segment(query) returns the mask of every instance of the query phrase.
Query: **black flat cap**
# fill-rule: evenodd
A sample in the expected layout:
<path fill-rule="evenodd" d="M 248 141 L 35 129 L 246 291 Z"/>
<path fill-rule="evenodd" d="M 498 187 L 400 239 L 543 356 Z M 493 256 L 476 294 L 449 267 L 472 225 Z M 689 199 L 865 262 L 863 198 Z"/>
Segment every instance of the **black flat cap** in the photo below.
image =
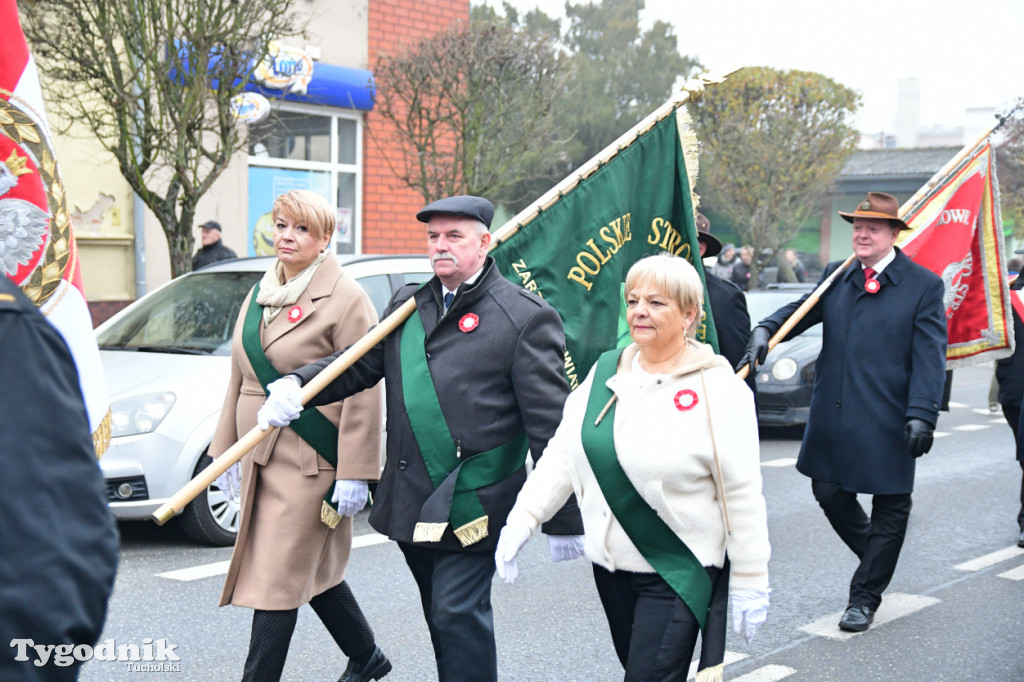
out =
<path fill-rule="evenodd" d="M 221 225 L 216 221 L 210 220 L 200 226 L 203 229 L 213 229 L 218 231 L 222 231 Z"/>
<path fill-rule="evenodd" d="M 489 229 L 494 213 L 494 206 L 486 199 L 479 197 L 467 195 L 459 195 L 438 200 L 421 209 L 416 215 L 417 220 L 425 223 L 429 221 L 432 216 L 439 214 L 462 216 L 482 221 Z"/>

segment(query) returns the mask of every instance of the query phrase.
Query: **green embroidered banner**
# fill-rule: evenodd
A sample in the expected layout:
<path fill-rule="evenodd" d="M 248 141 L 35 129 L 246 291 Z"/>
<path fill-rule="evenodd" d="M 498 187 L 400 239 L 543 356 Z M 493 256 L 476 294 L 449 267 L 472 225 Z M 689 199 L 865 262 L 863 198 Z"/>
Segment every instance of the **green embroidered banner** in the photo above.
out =
<path fill-rule="evenodd" d="M 605 383 L 614 374 L 621 350 L 613 350 L 600 356 L 591 389 L 581 432 L 584 450 L 601 490 L 615 517 L 634 545 L 655 570 L 679 596 L 691 611 L 703 631 L 706 622 L 712 589 L 708 574 L 694 554 L 637 491 L 619 463 L 615 449 L 613 428 L 615 409 L 615 402 L 595 426 L 595 421 L 613 395 Z"/>
<path fill-rule="evenodd" d="M 692 202 L 676 114 L 669 114 L 542 213 L 505 239 L 491 253 L 506 278 L 544 297 L 562 316 L 566 335 L 565 373 L 573 390 L 577 387 L 601 353 L 617 346 L 620 340 L 619 322 L 625 316 L 621 290 L 628 268 L 645 255 L 666 251 L 688 259 L 703 276 Z M 705 315 L 696 338 L 717 347 L 717 339 L 709 313 Z M 705 296 L 705 312 L 709 310 Z"/>

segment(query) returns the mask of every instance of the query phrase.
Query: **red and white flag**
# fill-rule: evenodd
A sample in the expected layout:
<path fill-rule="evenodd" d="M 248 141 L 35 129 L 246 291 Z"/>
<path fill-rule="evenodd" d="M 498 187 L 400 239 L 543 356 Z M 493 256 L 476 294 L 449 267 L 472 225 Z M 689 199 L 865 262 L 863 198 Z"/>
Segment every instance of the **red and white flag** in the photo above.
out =
<path fill-rule="evenodd" d="M 56 162 L 37 71 L 22 30 L 15 0 L 0 0 L 0 274 L 12 279 L 62 335 L 74 356 L 98 457 L 107 448 L 110 435 L 109 403 L 98 350 L 83 289 L 77 248 L 67 208 L 65 190 Z"/>
<path fill-rule="evenodd" d="M 899 246 L 911 259 L 938 274 L 944 282 L 948 335 L 947 368 L 954 369 L 1008 356 L 1013 352 L 1013 329 L 1004 255 L 1004 243 L 993 149 L 988 141 L 975 149 L 902 216 L 911 229 L 900 240 Z"/>

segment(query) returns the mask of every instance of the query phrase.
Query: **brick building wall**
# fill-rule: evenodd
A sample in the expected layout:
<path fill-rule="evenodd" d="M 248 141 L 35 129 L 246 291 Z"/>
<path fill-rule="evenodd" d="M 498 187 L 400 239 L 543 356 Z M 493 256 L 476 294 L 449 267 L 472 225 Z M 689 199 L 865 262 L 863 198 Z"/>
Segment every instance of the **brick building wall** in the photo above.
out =
<path fill-rule="evenodd" d="M 400 183 L 389 168 L 388 159 L 393 159 L 396 167 L 400 166 L 400 149 L 395 141 L 393 128 L 374 110 L 367 114 L 364 132 L 363 221 L 363 251 L 367 253 L 422 253 L 426 247 L 422 225 L 415 220 L 415 213 L 425 204 L 420 194 Z M 370 0 L 368 21 L 370 69 L 381 52 L 394 52 L 427 36 L 447 30 L 457 21 L 469 21 L 469 0 Z M 378 90 L 387 85 L 377 82 Z"/>

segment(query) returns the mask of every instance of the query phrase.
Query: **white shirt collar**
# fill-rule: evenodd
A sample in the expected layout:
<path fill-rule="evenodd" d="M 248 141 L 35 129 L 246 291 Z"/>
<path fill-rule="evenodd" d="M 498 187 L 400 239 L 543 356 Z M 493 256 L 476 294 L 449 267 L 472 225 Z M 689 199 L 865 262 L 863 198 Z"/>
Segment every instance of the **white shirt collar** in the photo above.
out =
<path fill-rule="evenodd" d="M 468 285 L 474 283 L 478 279 L 481 274 L 483 269 L 483 265 L 474 273 L 461 284 Z M 455 294 L 457 290 L 459 285 L 453 290 L 448 289 L 442 282 L 442 297 L 446 294 L 450 293 Z"/>
<path fill-rule="evenodd" d="M 895 248 L 892 248 L 889 253 L 878 261 L 873 267 L 876 273 L 876 275 L 881 273 L 895 258 L 896 252 Z M 863 270 L 865 266 L 861 264 Z"/>

